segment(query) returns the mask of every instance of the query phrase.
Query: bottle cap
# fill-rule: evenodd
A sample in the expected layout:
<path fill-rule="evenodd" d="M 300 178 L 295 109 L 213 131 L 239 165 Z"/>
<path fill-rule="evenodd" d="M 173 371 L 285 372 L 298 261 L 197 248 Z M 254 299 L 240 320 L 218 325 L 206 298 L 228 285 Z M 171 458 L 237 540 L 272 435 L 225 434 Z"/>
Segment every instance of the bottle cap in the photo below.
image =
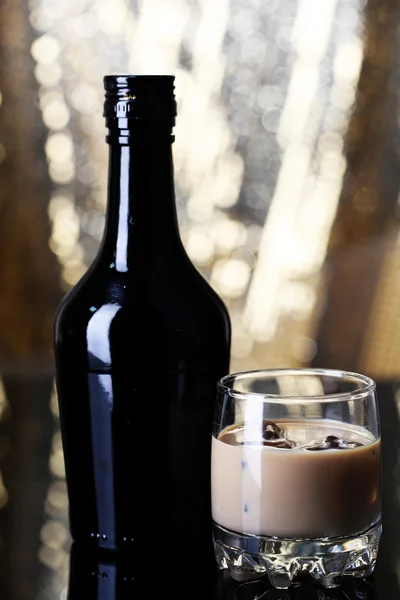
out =
<path fill-rule="evenodd" d="M 103 115 L 106 119 L 107 126 L 121 130 L 128 130 L 133 123 L 139 121 L 162 121 L 172 128 L 175 124 L 176 110 L 176 103 L 174 93 L 174 83 L 175 77 L 171 75 L 106 75 L 104 78 L 105 98 Z"/>

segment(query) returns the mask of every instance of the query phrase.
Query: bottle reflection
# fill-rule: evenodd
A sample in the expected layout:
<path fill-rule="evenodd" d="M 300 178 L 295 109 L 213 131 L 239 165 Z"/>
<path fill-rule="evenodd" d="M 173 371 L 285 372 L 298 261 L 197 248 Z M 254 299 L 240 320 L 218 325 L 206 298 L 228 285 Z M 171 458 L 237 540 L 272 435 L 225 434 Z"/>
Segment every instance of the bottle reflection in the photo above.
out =
<path fill-rule="evenodd" d="M 289 590 L 274 590 L 265 579 L 243 583 L 233 581 L 226 572 L 207 567 L 202 571 L 201 560 L 192 555 L 193 566 L 187 567 L 182 563 L 182 557 L 167 556 L 168 552 L 160 542 L 160 548 L 155 548 L 153 557 L 134 556 L 112 559 L 98 558 L 86 550 L 73 544 L 70 559 L 70 573 L 67 600 L 115 600 L 156 600 L 167 597 L 178 600 L 379 600 L 373 579 L 361 580 L 354 578 L 345 578 L 341 587 L 329 590 L 321 587 L 310 579 L 294 583 Z"/>
<path fill-rule="evenodd" d="M 196 547 L 193 548 L 191 557 L 189 551 L 178 554 L 171 550 L 167 540 L 160 538 L 152 555 L 148 554 L 112 555 L 111 558 L 105 557 L 104 553 L 96 555 L 86 548 L 73 544 L 71 550 L 68 592 L 65 600 L 134 600 L 155 600 L 169 598 L 176 600 L 186 599 L 201 600 L 212 600 L 217 574 L 217 568 L 214 562 L 210 563 L 195 555 Z M 182 563 L 191 559 L 193 566 Z"/>

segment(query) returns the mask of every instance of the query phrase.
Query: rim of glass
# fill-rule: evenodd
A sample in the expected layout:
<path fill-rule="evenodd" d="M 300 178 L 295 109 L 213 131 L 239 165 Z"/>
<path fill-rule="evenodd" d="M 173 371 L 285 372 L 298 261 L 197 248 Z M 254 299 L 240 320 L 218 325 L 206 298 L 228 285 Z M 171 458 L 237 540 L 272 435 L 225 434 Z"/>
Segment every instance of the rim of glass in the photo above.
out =
<path fill-rule="evenodd" d="M 228 394 L 234 398 L 243 399 L 250 398 L 273 403 L 283 403 L 287 401 L 294 400 L 304 403 L 317 401 L 327 403 L 335 401 L 340 401 L 361 400 L 376 392 L 376 382 L 369 377 L 356 372 L 331 369 L 305 368 L 272 368 L 270 369 L 263 369 L 243 371 L 231 373 L 221 378 L 217 384 L 218 390 Z M 363 384 L 363 387 L 357 390 L 345 392 L 321 394 L 301 395 L 264 394 L 259 392 L 245 392 L 234 389 L 234 381 L 239 378 L 246 379 L 264 374 L 266 378 L 272 378 L 280 375 L 309 376 L 322 376 L 329 377 L 333 379 L 346 379 Z M 231 380 L 232 385 L 226 383 Z"/>

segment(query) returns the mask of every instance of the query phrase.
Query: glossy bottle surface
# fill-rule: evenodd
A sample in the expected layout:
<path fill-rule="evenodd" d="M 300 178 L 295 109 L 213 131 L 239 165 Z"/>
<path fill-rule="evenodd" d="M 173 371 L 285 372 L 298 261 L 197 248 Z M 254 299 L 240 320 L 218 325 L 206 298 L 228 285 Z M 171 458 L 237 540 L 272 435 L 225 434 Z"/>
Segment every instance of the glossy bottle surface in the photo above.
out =
<path fill-rule="evenodd" d="M 165 548 L 178 546 L 185 536 L 196 536 L 206 544 L 211 540 L 210 473 L 211 426 L 216 383 L 229 369 L 230 335 L 229 317 L 224 304 L 189 260 L 180 239 L 175 209 L 170 126 L 150 120 L 129 123 L 129 138 L 111 136 L 107 217 L 104 237 L 98 256 L 83 278 L 65 298 L 56 316 L 55 329 L 56 377 L 70 510 L 70 527 L 73 540 L 111 550 L 128 550 L 139 545 L 154 544 L 155 538 Z"/>

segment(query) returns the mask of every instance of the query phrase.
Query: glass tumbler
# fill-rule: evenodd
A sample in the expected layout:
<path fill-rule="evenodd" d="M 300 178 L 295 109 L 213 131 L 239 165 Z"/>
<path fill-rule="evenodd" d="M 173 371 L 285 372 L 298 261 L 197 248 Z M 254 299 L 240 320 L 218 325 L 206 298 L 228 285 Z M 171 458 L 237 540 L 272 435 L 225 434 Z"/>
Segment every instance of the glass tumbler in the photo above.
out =
<path fill-rule="evenodd" d="M 237 373 L 226 376 L 218 382 L 212 440 L 211 483 L 212 495 L 213 538 L 216 559 L 220 569 L 227 569 L 234 579 L 243 581 L 267 575 L 273 587 L 286 589 L 300 572 L 308 573 L 327 588 L 339 586 L 343 574 L 366 578 L 374 570 L 381 533 L 381 441 L 375 382 L 362 374 L 331 370 L 307 369 L 280 369 Z"/>

